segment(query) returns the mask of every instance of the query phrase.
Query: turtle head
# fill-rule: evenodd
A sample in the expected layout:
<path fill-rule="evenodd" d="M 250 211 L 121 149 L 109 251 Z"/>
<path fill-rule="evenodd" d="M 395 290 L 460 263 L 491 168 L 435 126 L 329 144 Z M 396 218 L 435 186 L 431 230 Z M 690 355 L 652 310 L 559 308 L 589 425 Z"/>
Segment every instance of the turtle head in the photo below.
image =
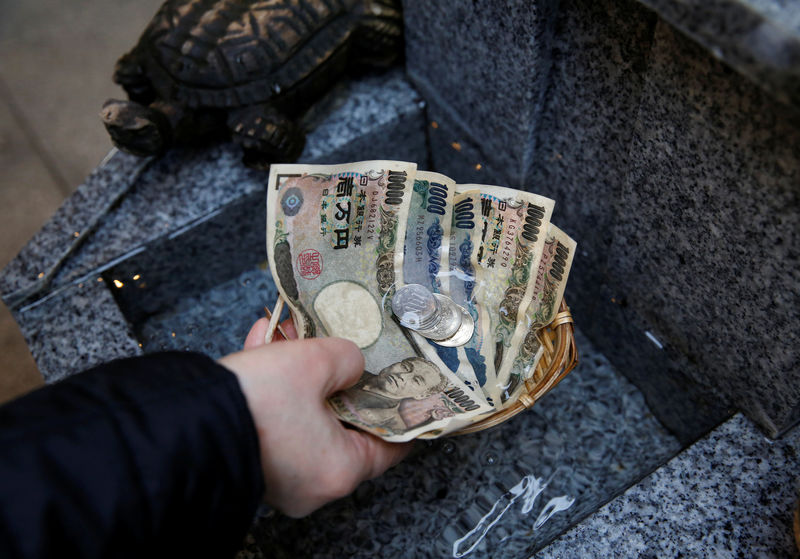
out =
<path fill-rule="evenodd" d="M 103 106 L 100 115 L 107 130 L 114 144 L 119 148 L 135 155 L 145 156 L 162 154 L 172 142 L 172 128 L 166 115 L 161 111 L 134 102 L 109 99 Z"/>

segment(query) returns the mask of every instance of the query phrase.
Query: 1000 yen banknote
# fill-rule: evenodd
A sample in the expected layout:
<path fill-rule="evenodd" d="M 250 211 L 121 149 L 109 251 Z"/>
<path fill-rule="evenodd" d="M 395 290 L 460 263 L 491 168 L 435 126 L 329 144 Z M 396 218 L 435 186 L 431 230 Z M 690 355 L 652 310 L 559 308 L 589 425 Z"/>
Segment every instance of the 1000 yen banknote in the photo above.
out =
<path fill-rule="evenodd" d="M 417 171 L 407 224 L 402 274 L 403 284 L 421 284 L 433 292 L 445 294 L 449 292 L 450 280 L 449 265 L 453 204 L 455 192 L 455 182 L 447 176 L 431 172 Z M 412 332 L 412 337 L 427 358 L 446 367 L 457 376 L 473 391 L 480 389 L 464 348 L 443 346 Z"/>
<path fill-rule="evenodd" d="M 448 295 L 454 302 L 467 310 L 474 322 L 474 332 L 470 341 L 460 347 L 444 347 L 432 342 L 428 343 L 429 349 L 433 350 L 446 366 L 452 371 L 473 391 L 482 391 L 481 387 L 485 381 L 485 365 L 480 355 L 474 348 L 482 342 L 486 329 L 481 322 L 481 316 L 473 295 L 474 285 L 474 250 L 473 235 L 477 217 L 478 191 L 455 194 L 454 198 L 449 240 L 449 249 L 447 261 L 447 271 L 442 285 L 444 294 Z"/>
<path fill-rule="evenodd" d="M 539 331 L 553 320 L 559 309 L 571 267 L 577 243 L 557 227 L 550 224 L 547 231 L 544 247 L 535 280 L 531 302 L 519 319 L 511 343 L 511 348 L 498 374 L 498 383 L 502 389 L 501 402 L 512 402 L 516 401 L 516 391 L 522 386 L 522 382 L 532 376 L 541 353 L 540 345 L 537 335 Z"/>
<path fill-rule="evenodd" d="M 267 211 L 267 243 L 271 272 L 282 295 L 289 305 L 300 337 L 335 336 L 349 339 L 359 346 L 365 357 L 367 375 L 377 375 L 386 381 L 375 381 L 386 386 L 405 386 L 401 399 L 424 400 L 438 394 L 445 398 L 469 390 L 436 359 L 422 359 L 422 352 L 407 331 L 399 325 L 391 311 L 391 299 L 396 283 L 396 271 L 402 267 L 401 249 L 416 169 L 414 164 L 394 161 L 369 161 L 335 166 L 272 165 L 269 177 Z M 406 430 L 399 429 L 399 424 L 375 426 L 374 433 L 384 429 L 387 437 L 414 437 L 408 432 L 444 426 L 456 415 L 467 416 L 491 409 L 481 398 L 468 398 L 470 405 L 459 407 L 465 400 L 457 395 L 450 415 L 441 410 L 431 414 L 423 427 L 406 424 Z M 344 409 L 373 409 L 362 403 L 373 399 L 368 390 L 351 389 L 346 400 L 352 407 L 331 405 L 345 419 L 365 428 L 365 414 L 353 419 Z M 425 374 L 414 374 L 409 357 L 424 362 Z M 411 375 L 405 378 L 393 367 L 408 368 Z M 429 385 L 436 377 L 430 370 L 435 371 L 440 380 L 433 386 Z"/>
<path fill-rule="evenodd" d="M 493 185 L 459 185 L 458 189 L 478 189 L 480 193 L 480 209 L 478 223 L 474 236 L 475 250 L 475 286 L 474 294 L 484 312 L 483 320 L 488 331 L 482 344 L 477 349 L 486 362 L 486 379 L 483 388 L 488 400 L 499 404 L 500 391 L 497 385 L 497 375 L 505 354 L 509 351 L 518 316 L 531 299 L 525 295 L 532 292 L 532 286 L 554 205 L 553 200 L 536 194 Z"/>
<path fill-rule="evenodd" d="M 451 220 L 455 182 L 446 176 L 431 172 L 417 171 L 409 208 L 403 253 L 402 280 L 404 284 L 421 284 L 435 293 L 443 293 L 447 288 L 447 262 L 449 251 Z"/>

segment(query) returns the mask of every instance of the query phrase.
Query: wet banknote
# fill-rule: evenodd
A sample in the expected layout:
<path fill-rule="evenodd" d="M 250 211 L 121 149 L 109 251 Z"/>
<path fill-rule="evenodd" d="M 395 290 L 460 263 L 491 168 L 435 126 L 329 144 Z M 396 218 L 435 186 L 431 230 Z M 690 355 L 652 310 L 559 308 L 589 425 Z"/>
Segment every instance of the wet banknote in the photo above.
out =
<path fill-rule="evenodd" d="M 513 335 L 519 314 L 529 303 L 532 286 L 545 239 L 545 234 L 554 206 L 554 200 L 535 194 L 503 187 L 487 185 L 458 185 L 459 189 L 478 189 L 480 193 L 479 204 L 479 215 L 474 237 L 475 247 L 475 283 L 474 296 L 479 301 L 485 315 L 483 321 L 487 330 L 485 341 L 477 348 L 486 365 L 486 378 L 483 388 L 488 400 L 498 404 L 501 391 L 497 385 L 497 375 L 504 357 L 511 347 Z"/>
<path fill-rule="evenodd" d="M 446 268 L 449 251 L 451 220 L 455 182 L 446 176 L 431 172 L 417 171 L 408 214 L 403 254 L 402 277 L 404 284 L 421 284 L 435 293 L 443 293 L 447 288 Z"/>
<path fill-rule="evenodd" d="M 577 243 L 557 227 L 550 223 L 546 234 L 544 247 L 533 286 L 531 302 L 519 318 L 511 343 L 511 350 L 504 360 L 498 375 L 498 382 L 502 389 L 501 402 L 515 401 L 516 392 L 522 385 L 522 381 L 532 377 L 542 349 L 537 336 L 539 331 L 553 320 L 559 309 L 571 267 Z"/>
<path fill-rule="evenodd" d="M 480 192 L 476 190 L 466 191 L 457 190 L 453 203 L 453 212 L 449 247 L 447 292 L 452 299 L 467 310 L 473 318 L 475 328 L 472 338 L 464 345 L 452 348 L 433 345 L 443 362 L 462 379 L 470 389 L 483 393 L 483 386 L 486 382 L 486 363 L 479 350 L 489 332 L 485 314 L 475 296 L 475 233 L 479 217 Z M 447 425 L 448 432 L 457 430 L 483 418 L 484 413 L 470 418 L 455 419 Z M 418 437 L 422 439 L 436 438 L 445 434 L 445 430 L 432 430 Z M 495 404 L 487 397 L 487 401 L 492 407 L 489 413 L 494 411 Z"/>
<path fill-rule="evenodd" d="M 404 284 L 412 283 L 421 284 L 435 293 L 449 294 L 449 263 L 453 202 L 455 191 L 455 182 L 448 177 L 436 173 L 417 171 L 406 230 L 402 278 Z M 434 360 L 441 361 L 449 370 L 457 375 L 473 391 L 479 387 L 464 349 L 459 347 L 444 347 L 411 331 L 412 336 L 424 355 Z"/>
<path fill-rule="evenodd" d="M 473 295 L 474 283 L 474 249 L 473 234 L 476 226 L 478 198 L 479 192 L 458 192 L 454 197 L 449 239 L 449 246 L 445 279 L 442 283 L 443 293 L 452 298 L 454 302 L 466 309 L 472 317 L 475 325 L 473 336 L 467 344 L 456 347 L 444 347 L 429 341 L 429 349 L 433 350 L 447 367 L 452 371 L 473 391 L 482 391 L 481 387 L 485 379 L 485 366 L 480 355 L 474 348 L 482 342 L 486 329 L 481 321 L 481 314 Z"/>
<path fill-rule="evenodd" d="M 396 271 L 402 268 L 402 255 L 398 241 L 403 239 L 416 169 L 415 164 L 395 161 L 368 161 L 334 166 L 295 165 L 273 165 L 270 170 L 267 207 L 267 246 L 272 275 L 293 316 L 300 337 L 335 336 L 349 339 L 358 345 L 364 355 L 366 369 L 363 382 L 343 395 L 333 397 L 329 402 L 341 418 L 389 440 L 409 440 L 421 432 L 446 425 L 454 417 L 480 413 L 489 407 L 482 399 L 464 397 L 469 389 L 436 358 L 425 358 L 414 340 L 395 319 L 391 310 L 391 300 L 396 284 Z"/>

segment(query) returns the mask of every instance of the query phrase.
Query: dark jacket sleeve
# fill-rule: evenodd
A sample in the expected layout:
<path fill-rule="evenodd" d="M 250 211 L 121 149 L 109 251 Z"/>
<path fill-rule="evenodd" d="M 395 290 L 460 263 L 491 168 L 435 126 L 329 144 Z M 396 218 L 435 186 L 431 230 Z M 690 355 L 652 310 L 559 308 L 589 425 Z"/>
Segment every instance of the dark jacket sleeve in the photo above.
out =
<path fill-rule="evenodd" d="M 264 491 L 257 437 L 249 410 L 235 375 L 206 356 L 189 353 L 164 353 L 112 362 L 35 391 L 0 408 L 0 557 L 232 557 L 241 544 Z"/>

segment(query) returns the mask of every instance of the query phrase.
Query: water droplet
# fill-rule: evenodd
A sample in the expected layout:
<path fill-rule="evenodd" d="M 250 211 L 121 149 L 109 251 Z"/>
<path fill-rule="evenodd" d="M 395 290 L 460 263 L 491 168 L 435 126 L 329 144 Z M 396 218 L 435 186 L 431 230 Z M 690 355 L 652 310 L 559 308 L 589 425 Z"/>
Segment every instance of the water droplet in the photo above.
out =
<path fill-rule="evenodd" d="M 452 454 L 455 450 L 455 444 L 451 441 L 444 441 L 442 444 L 441 449 L 444 454 Z"/>
<path fill-rule="evenodd" d="M 484 460 L 487 465 L 493 465 L 497 463 L 499 459 L 498 459 L 497 455 L 492 452 L 487 452 L 484 456 Z"/>

